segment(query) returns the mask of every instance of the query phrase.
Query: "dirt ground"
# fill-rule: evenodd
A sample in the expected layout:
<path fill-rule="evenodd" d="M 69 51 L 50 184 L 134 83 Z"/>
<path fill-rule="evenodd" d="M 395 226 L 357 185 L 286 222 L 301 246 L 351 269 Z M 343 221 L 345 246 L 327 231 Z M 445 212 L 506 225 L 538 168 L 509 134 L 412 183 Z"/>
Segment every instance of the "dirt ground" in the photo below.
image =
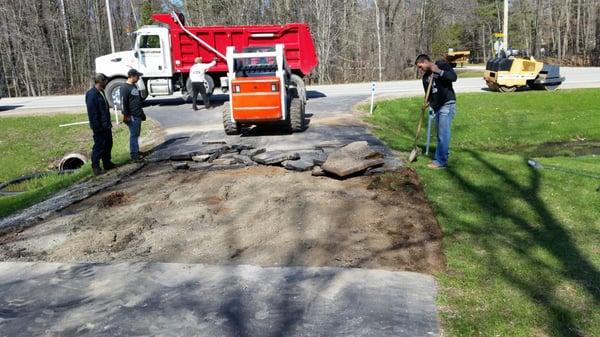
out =
<path fill-rule="evenodd" d="M 68 208 L 46 221 L 17 233 L 8 233 L 0 238 L 0 261 L 108 262 L 141 261 L 200 263 L 215 265 L 244 264 L 267 266 L 329 266 L 374 268 L 426 272 L 430 273 L 444 268 L 445 263 L 441 247 L 441 231 L 414 172 L 408 168 L 399 173 L 377 177 L 357 177 L 341 181 L 326 177 L 314 177 L 307 173 L 292 172 L 276 167 L 251 167 L 237 170 L 214 172 L 176 172 L 167 164 L 150 164 L 128 180 Z"/>

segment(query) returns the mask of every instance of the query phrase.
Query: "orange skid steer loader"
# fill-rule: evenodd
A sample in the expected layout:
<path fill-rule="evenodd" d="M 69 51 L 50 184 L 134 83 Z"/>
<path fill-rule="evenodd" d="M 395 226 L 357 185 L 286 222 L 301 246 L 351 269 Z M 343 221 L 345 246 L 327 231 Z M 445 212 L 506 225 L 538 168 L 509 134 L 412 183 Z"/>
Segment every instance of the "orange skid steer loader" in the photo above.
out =
<path fill-rule="evenodd" d="M 292 74 L 286 64 L 283 44 L 278 44 L 274 47 L 253 47 L 245 49 L 242 53 L 236 53 L 234 47 L 228 47 L 226 55 L 228 70 L 226 81 L 229 93 L 229 101 L 223 105 L 223 123 L 226 134 L 231 135 L 239 134 L 243 126 L 267 124 L 278 124 L 293 132 L 303 131 L 305 127 L 305 98 L 304 84 L 298 76 Z"/>

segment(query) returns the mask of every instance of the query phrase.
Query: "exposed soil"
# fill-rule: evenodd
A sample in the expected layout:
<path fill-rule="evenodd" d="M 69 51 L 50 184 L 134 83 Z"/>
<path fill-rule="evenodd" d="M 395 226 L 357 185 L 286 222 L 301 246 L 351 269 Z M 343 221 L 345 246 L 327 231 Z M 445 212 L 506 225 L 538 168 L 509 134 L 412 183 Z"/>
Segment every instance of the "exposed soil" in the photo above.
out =
<path fill-rule="evenodd" d="M 326 266 L 359 267 L 431 272 L 443 269 L 445 262 L 441 247 L 442 234 L 415 173 L 410 169 L 378 177 L 357 177 L 343 181 L 293 172 L 277 167 L 251 167 L 237 170 L 214 172 L 177 172 L 166 164 L 153 164 L 143 169 L 134 176 L 111 188 L 63 210 L 53 218 L 18 233 L 8 233 L 0 238 L 0 260 L 87 262 L 152 261 L 215 264 L 246 264 L 266 266 Z"/>

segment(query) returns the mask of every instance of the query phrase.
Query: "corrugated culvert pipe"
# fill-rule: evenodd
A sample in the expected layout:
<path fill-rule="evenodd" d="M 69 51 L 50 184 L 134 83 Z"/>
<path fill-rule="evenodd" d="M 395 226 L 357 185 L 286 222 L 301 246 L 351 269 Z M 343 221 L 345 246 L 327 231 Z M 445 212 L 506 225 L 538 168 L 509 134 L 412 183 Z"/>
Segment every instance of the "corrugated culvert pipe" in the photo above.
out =
<path fill-rule="evenodd" d="M 64 156 L 61 160 L 59 164 L 58 168 L 60 172 L 67 171 L 76 170 L 82 167 L 89 159 L 84 155 L 79 153 L 71 153 Z"/>
<path fill-rule="evenodd" d="M 58 174 L 65 174 L 72 173 L 76 171 L 82 167 L 88 160 L 87 156 L 77 153 L 71 153 L 64 156 L 59 163 L 58 170 Z M 50 171 L 46 172 L 42 172 L 26 175 L 9 180 L 5 182 L 0 182 L 0 196 L 14 195 L 25 192 L 24 190 L 20 190 L 6 191 L 5 189 L 9 188 L 9 186 L 17 184 L 33 179 L 42 177 L 50 174 L 56 171 Z"/>

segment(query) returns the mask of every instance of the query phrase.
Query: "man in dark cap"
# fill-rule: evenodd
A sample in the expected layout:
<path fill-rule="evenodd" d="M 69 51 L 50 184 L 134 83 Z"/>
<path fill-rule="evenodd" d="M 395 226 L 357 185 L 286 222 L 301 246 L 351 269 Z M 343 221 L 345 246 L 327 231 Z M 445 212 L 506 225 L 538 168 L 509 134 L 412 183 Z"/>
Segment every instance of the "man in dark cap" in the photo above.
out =
<path fill-rule="evenodd" d="M 143 74 L 132 68 L 128 72 L 128 78 L 126 84 L 122 86 L 120 91 L 121 96 L 123 119 L 124 123 L 127 124 L 130 132 L 130 151 L 131 159 L 135 161 L 139 161 L 143 158 L 140 156 L 138 139 L 141 133 L 141 124 L 146 118 L 142 108 L 143 101 L 138 88 L 136 85 L 140 78 Z"/>
<path fill-rule="evenodd" d="M 451 130 L 452 122 L 456 112 L 456 96 L 453 87 L 453 82 L 457 81 L 457 76 L 452 67 L 446 60 L 440 60 L 435 62 L 426 54 L 421 54 L 416 59 L 415 64 L 423 73 L 422 84 L 426 92 L 430 81 L 433 81 L 431 88 L 431 92 L 427 103 L 434 112 L 437 130 L 437 145 L 433 160 L 428 166 L 430 169 L 443 169 L 447 167 L 450 152 Z"/>
<path fill-rule="evenodd" d="M 111 117 L 108 102 L 105 95 L 104 90 L 108 81 L 107 77 L 103 74 L 98 73 L 94 77 L 94 86 L 87 91 L 85 96 L 89 125 L 93 132 L 93 138 L 94 142 L 92 150 L 92 169 L 95 176 L 104 173 L 100 167 L 100 160 L 102 160 L 104 169 L 109 170 L 116 166 L 111 161 L 111 151 L 113 146 Z"/>

